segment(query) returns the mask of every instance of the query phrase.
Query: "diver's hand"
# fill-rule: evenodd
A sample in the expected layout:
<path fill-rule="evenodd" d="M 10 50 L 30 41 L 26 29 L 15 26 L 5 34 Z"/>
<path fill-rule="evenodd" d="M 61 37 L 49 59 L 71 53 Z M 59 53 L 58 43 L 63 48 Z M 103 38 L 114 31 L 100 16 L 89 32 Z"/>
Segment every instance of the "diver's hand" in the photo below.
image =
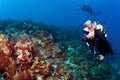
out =
<path fill-rule="evenodd" d="M 97 60 L 98 58 L 101 62 L 104 58 L 104 56 L 103 55 L 98 55 Z"/>

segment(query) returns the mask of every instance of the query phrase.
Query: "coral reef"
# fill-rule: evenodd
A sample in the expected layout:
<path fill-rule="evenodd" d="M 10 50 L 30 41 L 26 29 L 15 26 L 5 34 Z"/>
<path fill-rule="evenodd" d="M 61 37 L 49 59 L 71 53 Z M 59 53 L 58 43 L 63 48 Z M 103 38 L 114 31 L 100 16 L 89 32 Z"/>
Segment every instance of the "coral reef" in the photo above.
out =
<path fill-rule="evenodd" d="M 7 39 L 4 35 L 0 34 L 0 70 L 1 70 L 3 74 L 2 75 L 4 79 L 8 80 L 8 79 L 13 77 L 15 74 L 16 67 L 16 63 L 13 58 L 12 55 L 12 50 L 10 44 L 9 44 Z"/>
<path fill-rule="evenodd" d="M 29 20 L 17 21 L 9 19 L 7 20 L 0 20 L 0 28 L 2 29 L 0 32 L 0 77 L 2 77 L 0 80 L 2 79 L 7 80 L 118 80 L 119 78 L 117 75 L 116 71 L 112 65 L 108 62 L 103 61 L 98 66 L 98 61 L 96 60 L 95 55 L 92 55 L 88 54 L 88 49 L 86 45 L 82 42 L 82 39 L 80 39 L 75 35 L 78 33 L 71 31 L 73 30 L 62 29 L 57 27 L 53 25 L 47 25 L 43 23 L 36 23 L 32 21 Z M 69 33 L 73 32 L 73 34 L 72 35 Z"/>

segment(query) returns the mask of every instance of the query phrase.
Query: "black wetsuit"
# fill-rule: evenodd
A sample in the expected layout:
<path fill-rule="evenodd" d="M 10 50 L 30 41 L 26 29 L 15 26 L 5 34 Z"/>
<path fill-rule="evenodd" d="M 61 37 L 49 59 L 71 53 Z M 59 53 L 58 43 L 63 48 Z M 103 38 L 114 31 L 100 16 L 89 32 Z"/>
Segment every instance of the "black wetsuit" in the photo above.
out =
<path fill-rule="evenodd" d="M 93 52 L 94 48 L 95 49 L 102 55 L 108 55 L 106 54 L 111 55 L 115 54 L 114 53 L 106 37 L 105 38 L 105 33 L 104 33 L 99 30 L 95 30 L 95 35 L 93 39 L 88 39 L 86 40 L 88 43 L 92 52 Z"/>

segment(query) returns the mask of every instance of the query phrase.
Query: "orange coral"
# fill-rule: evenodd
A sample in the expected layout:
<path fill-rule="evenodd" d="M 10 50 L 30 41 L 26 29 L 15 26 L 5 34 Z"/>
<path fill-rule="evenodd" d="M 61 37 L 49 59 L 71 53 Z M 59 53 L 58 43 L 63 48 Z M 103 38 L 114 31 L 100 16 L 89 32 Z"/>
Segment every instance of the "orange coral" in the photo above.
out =
<path fill-rule="evenodd" d="M 45 62 L 44 59 L 42 62 L 40 59 L 40 62 L 38 57 L 36 57 L 32 66 L 31 65 L 31 70 L 35 70 L 33 71 L 36 72 L 40 74 L 41 75 L 46 75 L 50 72 L 50 68 L 49 67 L 50 63 Z"/>
<path fill-rule="evenodd" d="M 14 80 L 34 80 L 32 79 L 31 79 L 31 75 L 30 75 L 29 71 L 25 70 L 23 71 L 21 70 L 17 70 L 16 74 L 13 78 Z"/>
<path fill-rule="evenodd" d="M 18 41 L 14 47 L 15 48 L 19 48 L 23 50 L 28 50 L 29 49 L 28 45 L 23 43 L 20 41 Z"/>
<path fill-rule="evenodd" d="M 2 75 L 5 80 L 34 80 L 38 79 L 47 80 L 48 77 L 48 80 L 51 78 L 52 79 L 61 79 L 68 80 L 70 76 L 70 74 L 69 72 L 65 72 L 64 69 L 63 69 L 59 67 L 52 71 L 53 67 L 53 62 L 55 61 L 49 61 L 48 58 L 50 56 L 53 58 L 54 59 L 62 56 L 62 50 L 59 45 L 53 42 L 53 37 L 47 33 L 43 32 L 41 32 L 40 36 L 41 46 L 40 46 L 42 51 L 40 53 L 39 51 L 35 42 L 34 42 L 28 38 L 24 36 L 25 37 L 21 37 L 21 40 L 17 41 L 13 48 L 12 50 L 12 48 L 8 42 L 7 38 L 5 38 L 5 36 L 0 34 L 0 71 L 4 72 L 3 73 Z M 46 57 L 49 62 L 48 62 L 43 58 L 48 55 L 49 55 L 48 57 Z M 13 59 L 12 53 L 16 54 L 14 56 L 16 60 Z M 55 72 L 56 76 L 51 74 L 53 73 L 54 74 Z M 44 53 L 45 51 L 45 54 L 41 55 L 41 53 Z M 58 62 L 56 61 L 58 64 L 60 61 L 59 59 Z M 62 64 L 65 62 L 61 63 Z M 15 52 L 12 52 L 13 51 Z"/>
<path fill-rule="evenodd" d="M 24 39 L 21 40 L 17 42 L 15 46 L 14 47 L 15 51 L 16 49 L 15 53 L 16 57 L 17 55 L 17 63 L 19 64 L 20 61 L 24 61 L 23 62 L 27 60 L 29 64 L 30 62 L 31 64 L 32 58 L 31 48 L 31 44 L 32 42 L 27 40 L 25 36 Z"/>
<path fill-rule="evenodd" d="M 8 44 L 8 40 L 7 39 L 4 35 L 0 34 L 0 71 L 3 71 L 3 77 L 6 78 L 6 79 L 11 77 L 15 75 L 16 65 L 16 64 L 12 56 L 12 51 L 10 45 Z"/>

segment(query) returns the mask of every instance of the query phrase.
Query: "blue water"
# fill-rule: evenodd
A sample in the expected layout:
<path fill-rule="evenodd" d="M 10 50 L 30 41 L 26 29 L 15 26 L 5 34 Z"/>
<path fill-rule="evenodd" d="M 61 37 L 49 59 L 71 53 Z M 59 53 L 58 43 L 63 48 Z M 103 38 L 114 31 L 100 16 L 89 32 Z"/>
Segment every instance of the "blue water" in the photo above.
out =
<path fill-rule="evenodd" d="M 18 20 L 26 19 L 30 19 L 34 21 L 47 23 L 48 24 L 52 24 L 63 27 L 71 27 L 75 28 L 81 24 L 83 24 L 86 20 L 91 19 L 91 20 L 95 19 L 99 21 L 104 22 L 108 33 L 109 40 L 116 54 L 116 61 L 118 62 L 120 61 L 119 56 L 120 51 L 119 47 L 120 43 L 120 35 L 119 37 L 120 31 L 120 8 L 119 10 L 120 4 L 119 6 L 120 1 L 118 0 L 0 0 L 0 19 L 5 19 L 10 18 Z M 81 10 L 81 8 L 84 3 L 90 5 L 94 10 L 98 12 L 101 11 L 102 13 L 103 14 L 95 15 L 91 15 L 88 13 Z"/>

